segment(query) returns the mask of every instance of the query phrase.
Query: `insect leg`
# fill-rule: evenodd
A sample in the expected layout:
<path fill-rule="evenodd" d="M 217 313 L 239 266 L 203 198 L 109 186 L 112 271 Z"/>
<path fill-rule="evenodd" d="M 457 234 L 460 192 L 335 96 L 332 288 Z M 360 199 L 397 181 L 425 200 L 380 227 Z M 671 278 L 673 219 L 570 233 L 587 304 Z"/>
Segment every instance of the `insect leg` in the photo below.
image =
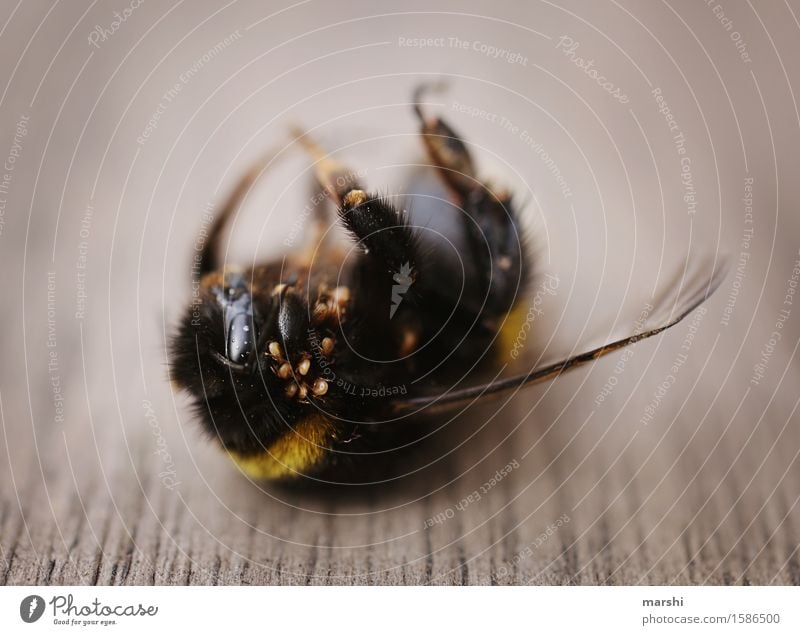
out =
<path fill-rule="evenodd" d="M 421 122 L 421 135 L 431 160 L 446 184 L 454 194 L 463 211 L 463 221 L 472 268 L 471 275 L 476 284 L 470 285 L 470 297 L 463 299 L 469 309 L 492 318 L 504 315 L 512 308 L 526 281 L 525 246 L 519 228 L 517 215 L 508 192 L 493 189 L 478 179 L 472 158 L 464 142 L 452 128 L 437 116 L 423 113 L 420 102 L 426 92 L 436 86 L 422 85 L 414 93 L 415 110 Z"/>
<path fill-rule="evenodd" d="M 408 320 L 415 315 L 424 314 L 416 301 L 419 285 L 430 278 L 420 255 L 418 241 L 407 221 L 405 212 L 397 209 L 387 201 L 359 190 L 352 190 L 344 196 L 339 213 L 340 221 L 362 248 L 350 272 L 353 295 L 351 315 L 361 321 L 363 334 L 358 349 L 373 359 L 397 359 L 400 342 L 407 340 L 413 344 L 418 340 L 418 332 L 410 327 Z M 390 365 L 382 365 L 375 371 L 381 374 L 391 372 Z"/>
<path fill-rule="evenodd" d="M 382 274 L 393 275 L 401 271 L 416 270 L 418 262 L 417 243 L 404 211 L 398 210 L 387 201 L 358 189 L 353 189 L 343 196 L 339 216 L 343 224 L 363 248 L 367 259 L 378 265 Z"/>
<path fill-rule="evenodd" d="M 341 206 L 344 195 L 352 189 L 361 189 L 357 173 L 350 169 L 345 165 L 332 158 L 302 130 L 298 128 L 293 128 L 292 133 L 305 150 L 315 161 L 314 170 L 319 184 L 331 198 L 337 206 Z"/>
<path fill-rule="evenodd" d="M 479 293 L 482 300 L 485 296 L 484 310 L 489 317 L 503 315 L 512 309 L 515 303 L 523 293 L 528 273 L 525 259 L 526 245 L 520 231 L 516 213 L 510 198 L 501 199 L 486 190 L 475 190 L 464 203 L 466 234 L 470 254 L 475 264 L 473 275 L 478 283 L 474 287 L 476 297 Z"/>
<path fill-rule="evenodd" d="M 320 188 L 337 207 L 341 207 L 343 198 L 350 190 L 361 189 L 359 174 L 344 164 L 334 159 L 303 130 L 294 126 L 290 131 L 298 142 L 314 161 L 314 170 L 317 182 Z M 326 226 L 329 219 L 326 213 L 326 207 L 317 197 L 320 193 L 315 193 L 313 200 L 314 217 L 313 222 L 313 234 L 307 242 L 307 247 L 304 258 L 309 261 L 313 255 L 318 255 L 319 245 L 326 232 Z M 332 261 L 339 262 L 345 255 L 334 241 L 324 253 L 329 253 Z"/>
<path fill-rule="evenodd" d="M 221 269 L 223 264 L 220 258 L 220 253 L 223 234 L 228 223 L 238 210 L 241 204 L 253 185 L 264 173 L 282 151 L 276 149 L 254 163 L 250 169 L 243 175 L 225 201 L 210 228 L 201 252 L 199 268 L 201 275 Z"/>
<path fill-rule="evenodd" d="M 422 84 L 415 90 L 413 98 L 415 112 L 420 120 L 420 133 L 431 162 L 438 170 L 445 183 L 459 199 L 465 198 L 471 190 L 480 185 L 476 178 L 473 160 L 466 146 L 461 139 L 449 125 L 435 115 L 428 116 L 423 111 L 420 103 L 426 93 L 440 88 L 436 85 Z"/>

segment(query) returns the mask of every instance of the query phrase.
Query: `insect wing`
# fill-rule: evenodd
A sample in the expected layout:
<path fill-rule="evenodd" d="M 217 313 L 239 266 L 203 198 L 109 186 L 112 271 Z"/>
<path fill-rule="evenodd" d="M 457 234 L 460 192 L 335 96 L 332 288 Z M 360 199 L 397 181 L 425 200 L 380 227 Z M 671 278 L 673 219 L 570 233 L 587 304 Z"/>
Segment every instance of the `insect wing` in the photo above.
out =
<path fill-rule="evenodd" d="M 565 352 L 554 359 L 539 361 L 523 372 L 510 371 L 510 363 L 479 373 L 468 373 L 462 380 L 450 386 L 436 386 L 425 392 L 394 402 L 394 408 L 399 413 L 414 413 L 427 414 L 451 411 L 459 408 L 463 409 L 485 398 L 515 392 L 524 387 L 554 379 L 562 374 L 620 349 L 656 335 L 677 324 L 699 307 L 719 286 L 726 274 L 726 267 L 718 262 L 692 267 L 687 265 L 674 276 L 673 282 L 665 287 L 661 293 L 646 304 L 647 309 L 628 329 L 591 345 Z"/>

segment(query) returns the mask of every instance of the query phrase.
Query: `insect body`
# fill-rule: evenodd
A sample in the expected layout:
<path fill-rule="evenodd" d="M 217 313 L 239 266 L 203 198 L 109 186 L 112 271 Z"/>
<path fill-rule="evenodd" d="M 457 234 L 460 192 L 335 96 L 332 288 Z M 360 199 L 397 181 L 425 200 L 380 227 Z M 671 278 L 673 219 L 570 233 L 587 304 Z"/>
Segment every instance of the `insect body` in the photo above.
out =
<path fill-rule="evenodd" d="M 467 146 L 443 120 L 425 114 L 419 104 L 424 89 L 418 89 L 414 99 L 423 142 L 431 163 L 448 191 L 464 237 L 459 258 L 444 257 L 441 242 L 431 241 L 424 228 L 415 226 L 401 204 L 392 198 L 376 196 L 352 171 L 330 158 L 301 132 L 297 136 L 313 157 L 318 182 L 338 209 L 336 221 L 348 232 L 355 250 L 318 242 L 314 258 L 296 254 L 245 269 L 233 269 L 218 261 L 220 235 L 252 182 L 253 173 L 243 179 L 217 218 L 202 252 L 199 299 L 187 311 L 171 343 L 171 376 L 192 395 L 200 421 L 244 471 L 254 477 L 271 479 L 330 478 L 356 473 L 367 457 L 381 458 L 417 434 L 421 417 L 435 410 L 547 378 L 662 330 L 684 316 L 685 310 L 670 324 L 521 375 L 491 382 L 475 382 L 482 369 L 492 369 L 499 333 L 508 314 L 523 297 L 532 272 L 512 196 L 481 181 Z M 314 221 L 319 230 L 326 221 L 321 213 Z"/>

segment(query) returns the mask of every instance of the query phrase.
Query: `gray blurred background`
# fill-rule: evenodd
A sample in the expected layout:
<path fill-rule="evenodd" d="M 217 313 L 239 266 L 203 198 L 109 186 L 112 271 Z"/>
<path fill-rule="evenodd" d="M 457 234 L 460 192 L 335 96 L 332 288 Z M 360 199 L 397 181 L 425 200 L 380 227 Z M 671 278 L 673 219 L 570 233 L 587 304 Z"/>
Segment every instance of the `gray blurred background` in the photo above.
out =
<path fill-rule="evenodd" d="M 0 159 L 0 262 L 2 266 L 0 401 L 0 581 L 10 584 L 275 584 L 569 584 L 787 584 L 800 582 L 797 351 L 800 333 L 798 197 L 800 2 L 491 2 L 157 2 L 4 2 L 0 8 Z M 554 359 L 631 330 L 644 305 L 669 291 L 682 267 L 707 274 L 726 257 L 732 270 L 706 308 L 664 335 L 502 403 L 479 406 L 447 426 L 420 470 L 388 486 L 323 492 L 252 484 L 206 441 L 166 379 L 165 337 L 190 295 L 189 263 L 204 210 L 220 201 L 247 167 L 272 147 L 286 148 L 276 166 L 250 195 L 230 237 L 228 258 L 245 262 L 280 252 L 310 194 L 309 160 L 290 144 L 289 125 L 304 125 L 331 151 L 365 173 L 371 188 L 404 192 L 409 171 L 424 160 L 409 102 L 414 85 L 443 78 L 449 89 L 428 99 L 471 144 L 482 175 L 518 193 L 535 247 L 537 273 L 559 276 L 558 292 L 545 298 L 526 354 Z M 511 474 L 486 487 L 497 471 L 511 464 Z"/>

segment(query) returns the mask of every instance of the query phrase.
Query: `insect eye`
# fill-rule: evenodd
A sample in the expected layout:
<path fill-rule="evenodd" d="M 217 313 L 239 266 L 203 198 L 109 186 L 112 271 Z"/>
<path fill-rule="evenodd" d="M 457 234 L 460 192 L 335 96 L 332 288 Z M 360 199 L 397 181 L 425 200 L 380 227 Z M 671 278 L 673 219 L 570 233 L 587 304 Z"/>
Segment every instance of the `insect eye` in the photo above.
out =
<path fill-rule="evenodd" d="M 233 314 L 230 318 L 226 315 L 227 330 L 226 345 L 226 357 L 232 362 L 236 364 L 246 364 L 255 347 L 255 328 L 252 311 L 241 311 Z M 232 306 L 226 313 L 231 312 Z"/>
<path fill-rule="evenodd" d="M 251 295 L 241 275 L 233 275 L 228 278 L 226 287 L 216 289 L 217 302 L 223 307 L 225 331 L 225 347 L 224 356 L 218 355 L 220 361 L 234 368 L 245 369 L 255 349 L 257 336 L 255 314 Z"/>

